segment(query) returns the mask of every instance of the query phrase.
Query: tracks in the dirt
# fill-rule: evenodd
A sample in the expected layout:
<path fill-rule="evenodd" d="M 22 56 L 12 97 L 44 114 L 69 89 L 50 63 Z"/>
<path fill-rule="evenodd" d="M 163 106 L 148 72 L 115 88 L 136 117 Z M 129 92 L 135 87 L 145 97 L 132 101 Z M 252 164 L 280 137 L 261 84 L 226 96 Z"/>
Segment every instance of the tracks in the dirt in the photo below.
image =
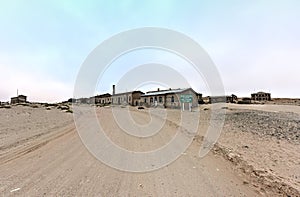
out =
<path fill-rule="evenodd" d="M 12 190 L 15 195 L 32 196 L 51 195 L 49 196 L 62 195 L 73 196 L 80 195 L 84 196 L 89 195 L 107 195 L 116 196 L 121 195 L 128 196 L 132 195 L 139 196 L 197 196 L 205 194 L 225 195 L 238 196 L 244 193 L 251 197 L 255 194 L 252 188 L 246 187 L 233 171 L 228 163 L 223 163 L 223 158 L 215 157 L 212 154 L 200 161 L 197 157 L 198 147 L 194 142 L 187 152 L 175 162 L 166 167 L 151 173 L 138 173 L 140 174 L 120 172 L 101 163 L 93 157 L 84 147 L 76 133 L 74 124 L 72 124 L 45 135 L 33 139 L 19 146 L 10 148 L 2 158 L 0 154 L 0 171 L 2 170 L 1 176 L 5 178 L 6 183 L 0 183 L 0 193 L 10 195 Z M 108 132 L 114 138 L 120 138 L 119 133 L 123 131 L 114 127 L 114 123 L 110 116 L 103 116 L 103 121 L 107 126 Z M 139 149 L 144 148 L 147 150 L 154 146 L 150 143 L 145 143 L 141 144 L 139 139 L 134 138 L 131 144 L 127 141 L 123 141 L 125 146 Z M 165 129 L 166 133 L 173 133 L 175 127 L 174 122 L 167 122 Z M 170 138 L 166 135 L 161 135 L 161 139 L 153 140 L 154 145 L 159 145 Z M 139 119 L 143 119 L 144 116 L 138 113 Z M 20 190 L 14 191 L 15 188 L 20 188 Z"/>
<path fill-rule="evenodd" d="M 78 150 L 72 152 L 72 154 L 80 150 L 82 144 L 78 144 L 78 139 L 74 136 L 76 133 L 74 124 L 68 124 L 54 131 L 50 131 L 41 135 L 39 134 L 35 136 L 28 138 L 21 143 L 17 143 L 16 146 L 12 146 L 4 150 L 0 150 L 0 165 L 6 166 L 13 165 L 17 168 L 22 167 L 25 169 L 31 167 L 27 165 L 22 166 L 22 161 L 34 161 L 37 166 L 43 166 L 39 168 L 44 171 L 41 173 L 37 173 L 36 177 L 50 176 L 54 172 L 58 174 L 62 173 L 66 173 L 71 169 L 76 175 L 64 174 L 68 177 L 62 187 L 71 184 L 72 187 L 78 187 L 77 182 L 78 180 L 81 184 L 81 174 L 87 173 L 83 171 L 85 164 L 80 157 L 69 154 L 63 151 L 72 146 L 69 139 L 76 139 Z M 255 169 L 250 168 L 248 169 L 247 163 L 243 163 L 246 161 L 238 161 L 228 153 L 224 153 L 224 147 L 221 147 L 217 144 L 214 149 L 214 153 L 226 159 L 229 163 L 215 159 L 210 156 L 205 159 L 210 163 L 203 164 L 203 160 L 200 162 L 196 157 L 198 145 L 194 143 L 192 146 L 193 154 L 188 153 L 189 159 L 185 156 L 178 162 L 171 166 L 170 165 L 171 170 L 165 169 L 155 172 L 153 176 L 162 177 L 161 173 L 171 176 L 175 176 L 174 173 L 182 170 L 183 174 L 189 174 L 190 177 L 187 176 L 187 181 L 189 184 L 181 187 L 190 187 L 196 192 L 190 192 L 194 194 L 199 191 L 193 183 L 199 181 L 199 176 L 205 176 L 205 180 L 210 178 L 215 181 L 215 177 L 211 177 L 210 172 L 206 174 L 202 173 L 203 168 L 198 172 L 193 172 L 202 165 L 206 167 L 209 166 L 212 172 L 216 171 L 214 168 L 217 168 L 216 176 L 219 179 L 226 179 L 226 175 L 231 174 L 233 178 L 237 174 L 241 174 L 248 181 L 243 183 L 237 188 L 252 187 L 258 184 L 259 188 L 254 188 L 257 192 L 260 188 L 265 188 L 264 194 L 268 194 L 272 193 L 277 194 L 298 194 L 296 193 L 292 193 L 293 188 L 288 188 L 289 186 L 277 181 L 276 184 L 270 184 L 270 182 L 265 182 L 264 177 L 256 173 Z M 86 157 L 91 166 L 92 164 L 97 167 L 89 168 L 93 173 L 90 174 L 95 174 L 100 172 L 106 174 L 105 182 L 102 183 L 101 187 L 103 187 L 101 190 L 105 189 L 105 185 L 110 181 L 119 179 L 120 174 L 114 171 L 110 171 L 102 165 L 98 165 L 97 161 L 94 161 L 87 153 Z M 47 162 L 42 162 L 50 157 L 44 156 L 41 160 L 37 160 L 41 151 L 44 154 L 49 146 L 49 154 L 54 158 L 55 164 L 54 166 L 66 166 L 55 169 L 47 167 Z M 152 183 L 151 181 L 146 182 L 150 177 L 141 174 L 138 181 L 148 183 L 149 188 Z M 178 127 L 178 124 L 170 119 L 166 121 L 170 127 Z M 195 140 L 203 144 L 203 137 L 196 136 Z M 63 165 L 56 157 L 56 153 L 61 156 L 61 161 L 65 161 Z M 230 174 L 226 172 L 226 168 L 222 169 L 224 165 L 229 166 Z M 128 175 L 124 176 L 126 180 L 136 180 Z M 178 180 L 174 181 L 174 184 L 181 183 L 181 178 L 178 177 Z M 166 179 L 163 182 L 169 182 L 175 178 L 173 177 Z M 56 178 L 49 178 L 50 183 L 55 182 Z M 165 190 L 173 190 L 173 186 L 168 186 Z M 137 115 L 141 114 L 145 115 L 145 112 L 136 111 Z M 87 185 L 94 190 L 97 190 L 96 186 Z M 108 123 L 112 120 L 106 117 L 105 122 Z M 219 167 L 213 162 L 216 161 L 220 162 Z M 75 169 L 73 165 L 75 162 L 79 167 Z M 29 179 L 34 179 L 32 175 L 28 173 Z M 190 181 L 193 176 L 195 180 L 192 184 Z M 40 188 L 46 188 L 46 185 L 41 184 Z M 124 189 L 117 190 L 115 194 L 123 191 Z M 86 154 L 86 151 L 82 151 L 81 156 Z M 65 158 L 72 158 L 72 162 L 67 163 L 70 160 Z M 32 170 L 39 169 L 33 165 Z M 245 169 L 249 174 L 240 171 Z M 86 178 L 89 179 L 93 179 L 93 175 Z M 150 187 L 154 190 L 158 187 L 153 186 Z M 224 186 L 220 185 L 223 189 L 227 187 L 227 185 Z M 56 187 L 51 187 L 49 191 L 54 189 Z M 64 148 L 59 146 L 64 143 Z M 94 181 L 98 183 L 100 181 L 95 179 Z M 234 163 L 232 160 L 236 161 L 238 163 Z M 223 172 L 224 170 L 224 174 L 217 174 Z M 118 182 L 121 184 L 126 184 L 122 182 Z M 134 190 L 136 192 L 135 188 L 129 188 Z M 33 160 L 29 160 L 32 156 Z M 76 176 L 77 170 L 79 174 Z M 101 177 L 101 181 L 105 178 Z M 31 191 L 30 187 L 27 191 Z M 234 170 L 231 172 L 233 166 Z M 47 181 L 44 183 L 48 185 Z M 21 172 L 17 175 L 20 176 Z M 247 177 L 248 174 L 251 177 Z"/>
<path fill-rule="evenodd" d="M 22 141 L 23 143 L 19 142 L 17 146 L 15 145 L 11 145 L 10 148 L 6 148 L 4 153 L 0 153 L 0 165 L 11 161 L 21 157 L 34 151 L 44 146 L 50 142 L 68 134 L 73 131 L 74 132 L 75 132 L 75 128 L 73 124 L 71 124 L 67 126 L 62 128 L 55 132 L 53 132 L 41 134 L 35 135 L 37 136 L 30 137 L 31 141 L 27 139 Z"/>

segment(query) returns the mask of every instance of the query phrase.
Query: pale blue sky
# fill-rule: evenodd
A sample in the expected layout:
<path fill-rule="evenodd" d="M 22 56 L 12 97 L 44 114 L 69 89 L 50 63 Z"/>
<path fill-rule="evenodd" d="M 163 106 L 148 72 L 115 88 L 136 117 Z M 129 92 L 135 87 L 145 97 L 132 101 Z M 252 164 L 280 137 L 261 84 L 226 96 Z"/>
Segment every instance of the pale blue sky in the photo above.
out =
<path fill-rule="evenodd" d="M 128 1 L 44 1 L 21 1 L 14 0 L 10 1 L 0 1 L 0 84 L 0 101 L 7 101 L 11 96 L 15 96 L 17 88 L 22 93 L 28 95 L 30 101 L 46 101 L 53 102 L 63 100 L 72 97 L 74 83 L 81 65 L 90 52 L 103 41 L 113 35 L 129 29 L 150 26 L 167 28 L 184 33 L 199 43 L 208 53 L 218 68 L 227 94 L 235 93 L 239 96 L 250 96 L 251 92 L 260 90 L 269 91 L 276 97 L 300 97 L 299 87 L 300 83 L 300 1 L 285 0 L 243 1 L 239 0 L 217 1 L 169 1 L 165 0 L 149 1 L 134 0 Z M 108 76 L 102 91 L 110 91 L 110 85 L 118 82 Z M 129 62 L 123 69 L 132 66 Z"/>

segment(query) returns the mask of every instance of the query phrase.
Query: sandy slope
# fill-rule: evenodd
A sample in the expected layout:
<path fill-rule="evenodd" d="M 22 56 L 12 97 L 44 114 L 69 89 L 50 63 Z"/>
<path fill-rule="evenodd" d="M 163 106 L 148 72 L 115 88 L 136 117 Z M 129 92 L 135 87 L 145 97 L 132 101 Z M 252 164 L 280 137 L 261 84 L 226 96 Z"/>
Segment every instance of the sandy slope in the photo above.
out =
<path fill-rule="evenodd" d="M 254 185 L 258 182 L 264 185 L 263 190 L 273 190 L 277 192 L 281 192 L 295 196 L 299 196 L 300 186 L 300 112 L 300 106 L 262 105 L 228 105 L 228 118 L 225 124 L 223 133 L 218 143 L 223 147 L 232 152 L 235 152 L 238 157 L 234 163 L 240 171 L 246 172 L 250 178 L 250 182 Z M 239 118 L 232 118 L 231 114 L 238 114 Z"/>
<path fill-rule="evenodd" d="M 116 170 L 101 163 L 90 154 L 82 143 L 75 129 L 71 115 L 54 109 L 48 111 L 43 108 L 37 109 L 22 107 L 14 107 L 10 109 L 0 109 L 1 122 L 0 133 L 0 194 L 5 195 L 39 196 L 44 195 L 51 196 L 55 195 L 102 196 L 250 196 L 284 194 L 297 195 L 297 187 L 299 183 L 299 155 L 295 150 L 299 147 L 284 140 L 269 138 L 257 140 L 256 135 L 250 132 L 241 132 L 225 125 L 225 129 L 216 148 L 203 159 L 198 158 L 199 147 L 202 142 L 201 136 L 196 137 L 194 141 L 187 151 L 178 160 L 164 168 L 148 173 L 129 173 Z M 174 134 L 174 124 L 166 124 L 160 137 L 154 136 L 143 143 L 138 139 L 124 140 L 123 133 L 112 120 L 111 108 L 98 108 L 97 113 L 100 118 L 100 122 L 104 123 L 107 134 L 115 143 L 132 150 L 147 150 L 159 147 Z M 296 188 L 295 191 L 286 187 L 280 190 L 275 183 L 268 188 L 266 184 L 271 183 L 260 179 L 257 169 L 271 169 L 274 177 L 282 177 L 278 182 L 283 181 Z M 150 120 L 146 111 L 140 111 L 132 109 L 132 118 L 141 124 L 146 124 Z M 170 110 L 167 117 L 175 123 L 179 118 L 177 112 Z M 207 125 L 202 121 L 198 132 L 203 134 Z M 278 156 L 277 166 L 273 166 L 272 159 Z M 269 139 L 268 150 L 263 146 Z M 153 121 L 160 121 L 158 117 L 152 117 Z M 288 157 L 293 161 L 285 162 Z M 258 160 L 256 156 L 266 158 Z M 243 150 L 246 144 L 248 146 L 247 150 Z M 7 117 L 4 122 L 3 117 Z M 29 123 L 24 125 L 24 121 Z M 254 172 L 258 174 L 252 176 Z"/>

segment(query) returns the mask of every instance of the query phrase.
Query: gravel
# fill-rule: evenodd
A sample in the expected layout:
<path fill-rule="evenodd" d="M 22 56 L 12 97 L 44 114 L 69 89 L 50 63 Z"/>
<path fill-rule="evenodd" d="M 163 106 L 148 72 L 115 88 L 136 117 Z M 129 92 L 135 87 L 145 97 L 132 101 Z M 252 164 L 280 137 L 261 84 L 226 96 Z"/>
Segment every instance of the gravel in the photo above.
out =
<path fill-rule="evenodd" d="M 299 140 L 300 138 L 300 115 L 294 113 L 278 112 L 266 112 L 251 110 L 244 111 L 237 110 L 229 112 L 226 116 L 225 126 L 230 126 L 238 129 L 243 132 L 249 132 L 263 136 L 272 136 L 278 139 L 285 139 L 293 143 L 300 144 Z"/>

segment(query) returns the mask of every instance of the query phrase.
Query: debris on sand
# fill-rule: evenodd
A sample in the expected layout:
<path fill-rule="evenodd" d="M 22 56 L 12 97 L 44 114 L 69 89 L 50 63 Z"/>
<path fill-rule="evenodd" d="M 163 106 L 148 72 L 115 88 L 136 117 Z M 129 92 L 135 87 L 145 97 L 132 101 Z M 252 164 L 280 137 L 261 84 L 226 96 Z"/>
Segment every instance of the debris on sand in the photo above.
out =
<path fill-rule="evenodd" d="M 69 110 L 71 108 L 67 105 L 61 105 L 57 107 L 57 109 L 64 110 Z"/>
<path fill-rule="evenodd" d="M 64 112 L 68 113 L 72 113 L 74 112 L 70 109 L 69 109 Z"/>
<path fill-rule="evenodd" d="M 31 105 L 30 106 L 30 107 L 35 108 L 39 108 L 39 105 L 33 104 Z"/>
<path fill-rule="evenodd" d="M 10 109 L 11 107 L 11 105 L 4 105 L 3 108 Z"/>
<path fill-rule="evenodd" d="M 22 188 L 17 188 L 10 191 L 12 193 L 20 190 Z"/>

